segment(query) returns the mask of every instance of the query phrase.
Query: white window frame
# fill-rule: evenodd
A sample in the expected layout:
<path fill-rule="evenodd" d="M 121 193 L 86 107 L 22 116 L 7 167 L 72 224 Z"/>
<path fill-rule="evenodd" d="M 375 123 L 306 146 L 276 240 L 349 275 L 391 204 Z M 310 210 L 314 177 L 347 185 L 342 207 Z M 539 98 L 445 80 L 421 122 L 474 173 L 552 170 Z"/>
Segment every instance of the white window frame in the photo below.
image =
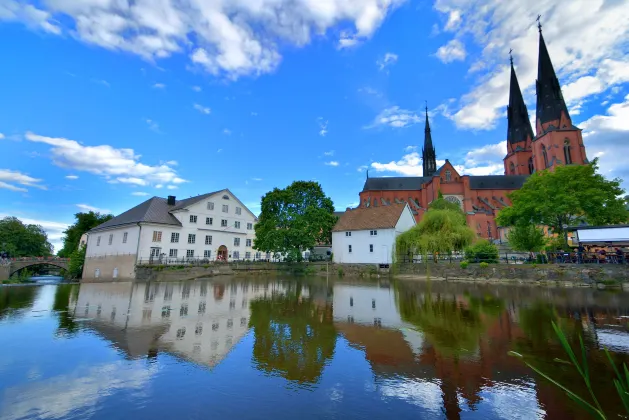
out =
<path fill-rule="evenodd" d="M 241 223 L 240 221 L 235 221 L 234 224 L 234 228 L 239 229 L 240 229 Z"/>
<path fill-rule="evenodd" d="M 169 257 L 172 258 L 177 258 L 178 254 L 178 249 L 170 249 L 169 252 Z"/>
<path fill-rule="evenodd" d="M 97 240 L 96 246 L 100 246 L 101 238 L 101 236 L 99 236 L 98 235 Z"/>
<path fill-rule="evenodd" d="M 352 253 L 352 246 L 350 243 L 348 246 L 348 252 L 351 253 Z"/>
<path fill-rule="evenodd" d="M 189 219 L 190 223 L 194 223 L 196 224 L 198 219 L 197 215 L 190 215 Z"/>
<path fill-rule="evenodd" d="M 221 227 L 228 227 L 228 223 L 227 219 L 221 219 Z"/>
<path fill-rule="evenodd" d="M 212 239 L 213 239 L 211 235 L 206 235 L 205 238 L 205 245 L 212 245 Z"/>
<path fill-rule="evenodd" d="M 373 244 L 371 244 L 370 243 L 369 248 L 370 251 L 368 252 L 372 253 L 374 252 L 374 248 Z"/>
<path fill-rule="evenodd" d="M 204 250 L 204 258 L 209 258 L 207 259 L 211 258 L 211 250 Z"/>
<path fill-rule="evenodd" d="M 212 202 L 207 202 L 207 210 L 214 210 L 214 203 Z"/>
<path fill-rule="evenodd" d="M 242 211 L 242 208 L 240 207 L 236 207 L 235 210 L 235 214 L 237 215 L 241 215 Z"/>
<path fill-rule="evenodd" d="M 346 231 L 345 234 L 346 237 L 351 237 L 351 233 L 353 232 L 350 231 Z"/>
<path fill-rule="evenodd" d="M 206 225 L 213 225 L 213 218 L 211 217 L 206 217 Z"/>
<path fill-rule="evenodd" d="M 195 244 L 196 242 L 196 234 L 189 234 L 188 237 L 188 244 Z"/>
<path fill-rule="evenodd" d="M 186 257 L 189 258 L 194 258 L 194 250 L 192 249 L 193 250 L 188 249 L 187 251 L 186 249 Z"/>
<path fill-rule="evenodd" d="M 233 259 L 238 260 L 239 258 L 239 251 L 234 251 L 233 254 Z"/>
<path fill-rule="evenodd" d="M 162 236 L 162 231 L 153 231 L 153 237 L 152 242 L 161 242 Z"/>
<path fill-rule="evenodd" d="M 250 260 L 251 258 L 251 252 L 245 252 L 245 258 L 246 260 Z"/>
<path fill-rule="evenodd" d="M 179 243 L 180 234 L 176 232 L 172 232 L 174 233 L 171 233 L 171 243 Z"/>
<path fill-rule="evenodd" d="M 125 244 L 127 243 L 128 237 L 128 232 L 124 232 L 123 234 L 123 238 L 122 243 Z"/>
<path fill-rule="evenodd" d="M 113 240 L 114 234 L 112 233 L 109 235 L 108 244 L 109 245 L 111 246 L 113 242 Z"/>
<path fill-rule="evenodd" d="M 378 232 L 377 230 L 371 230 L 370 232 L 370 236 L 377 236 Z"/>
<path fill-rule="evenodd" d="M 247 247 L 251 247 L 252 245 L 252 239 L 246 239 L 246 245 Z"/>
<path fill-rule="evenodd" d="M 239 237 L 235 237 L 234 240 L 234 245 L 235 247 L 239 247 L 240 245 L 240 239 Z"/>
<path fill-rule="evenodd" d="M 252 230 L 253 228 L 253 223 L 247 223 L 246 228 L 248 230 Z"/>
<path fill-rule="evenodd" d="M 229 206 L 230 205 L 224 204 L 222 206 L 222 212 L 227 213 L 229 212 Z"/>

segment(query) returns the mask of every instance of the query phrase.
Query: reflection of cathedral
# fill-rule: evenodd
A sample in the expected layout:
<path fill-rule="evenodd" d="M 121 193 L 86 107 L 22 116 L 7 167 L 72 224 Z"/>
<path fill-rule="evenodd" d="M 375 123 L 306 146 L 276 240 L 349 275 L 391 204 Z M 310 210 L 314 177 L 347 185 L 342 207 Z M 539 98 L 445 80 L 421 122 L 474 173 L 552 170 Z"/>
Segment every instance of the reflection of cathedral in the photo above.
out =
<path fill-rule="evenodd" d="M 527 110 L 512 62 L 508 110 L 507 145 L 504 161 L 504 175 L 469 175 L 461 173 L 446 159 L 444 164 L 437 170 L 436 155 L 427 110 L 426 114 L 424 146 L 422 150 L 423 177 L 371 177 L 367 176 L 363 189 L 359 194 L 361 207 L 385 206 L 394 203 L 408 202 L 418 223 L 430 203 L 442 193 L 446 200 L 460 205 L 466 214 L 468 224 L 480 237 L 497 239 L 501 236 L 495 221 L 496 212 L 510 204 L 508 193 L 521 188 L 528 176 L 536 171 L 551 170 L 558 166 L 571 164 L 582 165 L 588 162 L 580 129 L 573 125 L 540 28 L 538 68 L 536 87 L 537 97 L 535 135 L 532 129 Z"/>

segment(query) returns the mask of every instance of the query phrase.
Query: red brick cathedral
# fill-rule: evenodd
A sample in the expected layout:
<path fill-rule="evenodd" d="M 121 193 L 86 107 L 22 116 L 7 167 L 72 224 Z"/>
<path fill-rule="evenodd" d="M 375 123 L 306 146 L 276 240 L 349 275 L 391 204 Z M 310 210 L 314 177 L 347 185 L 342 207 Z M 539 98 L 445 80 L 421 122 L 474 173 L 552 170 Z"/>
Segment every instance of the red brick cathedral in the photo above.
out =
<path fill-rule="evenodd" d="M 466 214 L 469 226 L 476 230 L 479 237 L 498 239 L 501 235 L 495 221 L 495 216 L 500 209 L 510 205 L 507 194 L 521 187 L 529 175 L 538 170 L 550 170 L 559 165 L 573 164 L 580 165 L 588 163 L 580 129 L 573 125 L 541 31 L 540 25 L 538 69 L 536 85 L 537 100 L 536 109 L 536 136 L 531 126 L 527 110 L 512 62 L 511 63 L 510 93 L 508 109 L 507 153 L 504 159 L 505 175 L 474 176 L 459 174 L 448 160 L 438 170 L 436 166 L 436 152 L 434 147 L 427 112 L 426 118 L 424 146 L 422 150 L 423 177 L 368 177 L 360 196 L 361 207 L 389 205 L 393 202 L 408 202 L 418 223 L 430 202 L 436 199 L 440 191 L 446 200 L 460 204 Z"/>

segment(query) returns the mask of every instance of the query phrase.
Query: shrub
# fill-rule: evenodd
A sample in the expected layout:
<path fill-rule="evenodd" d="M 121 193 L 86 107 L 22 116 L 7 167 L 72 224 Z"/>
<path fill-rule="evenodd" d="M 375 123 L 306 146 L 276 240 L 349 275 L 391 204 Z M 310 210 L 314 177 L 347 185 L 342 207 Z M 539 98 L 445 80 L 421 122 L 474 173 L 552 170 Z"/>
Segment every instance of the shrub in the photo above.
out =
<path fill-rule="evenodd" d="M 340 277 L 344 276 L 344 271 L 342 267 L 339 267 L 338 270 L 338 276 Z"/>
<path fill-rule="evenodd" d="M 469 262 L 465 260 L 460 262 L 460 268 L 464 269 L 468 269 L 467 268 L 469 264 Z"/>
<path fill-rule="evenodd" d="M 466 260 L 471 261 L 491 263 L 499 263 L 499 257 L 498 248 L 493 244 L 486 240 L 479 240 L 473 245 L 465 249 L 465 256 Z"/>
<path fill-rule="evenodd" d="M 480 268 L 485 268 L 489 267 L 489 264 L 488 263 L 483 261 L 484 262 L 482 262 L 478 265 L 480 265 Z"/>

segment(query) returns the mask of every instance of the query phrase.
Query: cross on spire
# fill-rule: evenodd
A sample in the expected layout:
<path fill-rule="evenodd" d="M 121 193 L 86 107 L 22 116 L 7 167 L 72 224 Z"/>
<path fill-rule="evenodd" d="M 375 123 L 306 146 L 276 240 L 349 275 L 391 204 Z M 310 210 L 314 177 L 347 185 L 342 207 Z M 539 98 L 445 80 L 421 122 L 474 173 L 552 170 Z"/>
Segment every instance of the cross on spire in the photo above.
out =
<path fill-rule="evenodd" d="M 510 59 L 510 64 L 513 65 L 513 57 L 512 55 L 513 49 L 510 49 L 509 53 Z"/>
<path fill-rule="evenodd" d="M 541 15 L 538 15 L 536 20 L 538 23 L 538 28 L 540 33 L 542 32 Z"/>

